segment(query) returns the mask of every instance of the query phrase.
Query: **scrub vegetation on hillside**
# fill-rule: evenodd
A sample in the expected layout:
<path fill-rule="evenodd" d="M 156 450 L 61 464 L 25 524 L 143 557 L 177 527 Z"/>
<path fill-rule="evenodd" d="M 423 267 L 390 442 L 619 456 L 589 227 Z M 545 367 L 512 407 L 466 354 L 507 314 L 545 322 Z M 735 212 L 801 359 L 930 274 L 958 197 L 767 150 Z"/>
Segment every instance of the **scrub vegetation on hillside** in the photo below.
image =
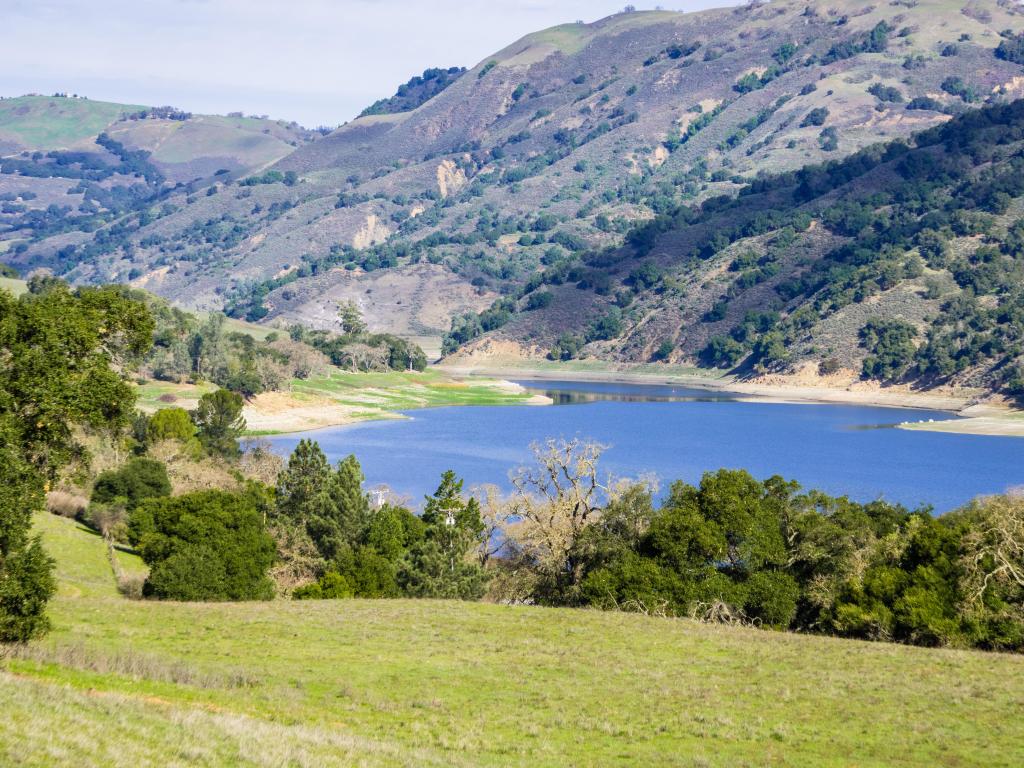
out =
<path fill-rule="evenodd" d="M 674 216 L 679 207 L 716 206 L 762 179 L 846 158 L 878 142 L 901 140 L 974 110 L 1007 104 L 1022 96 L 1017 48 L 1023 30 L 1021 12 L 1011 3 L 959 4 L 945 0 L 870 5 L 842 2 L 777 2 L 693 13 L 623 12 L 595 22 L 543 30 L 489 56 L 466 72 L 428 69 L 367 115 L 320 136 L 270 121 L 196 116 L 133 107 L 102 133 L 162 174 L 164 182 L 146 181 L 96 141 L 5 153 L 11 173 L 0 173 L 0 242 L 10 243 L 4 257 L 23 273 L 45 267 L 78 282 L 129 282 L 203 310 L 224 310 L 248 320 L 298 319 L 326 330 L 341 330 L 329 303 L 376 287 L 386 273 L 403 285 L 392 312 L 381 311 L 374 328 L 431 337 L 431 347 L 450 326 L 450 344 L 472 354 L 477 335 L 514 342 L 523 357 L 586 357 L 614 362 L 719 365 L 777 359 L 781 346 L 767 329 L 815 300 L 787 292 L 812 264 L 844 244 L 850 226 L 814 219 L 807 229 L 746 237 L 712 259 L 693 261 L 688 233 L 663 232 L 651 253 L 630 255 L 637 225 Z M 922 273 L 887 271 L 877 290 L 832 317 L 796 317 L 791 364 L 820 363 L 851 378 L 877 369 L 862 362 L 875 353 L 858 345 L 859 331 L 872 315 L 903 320 L 921 329 L 941 301 L 963 290 L 963 279 L 923 258 Z M 254 130 L 286 150 L 274 164 L 218 150 L 192 132 L 238 138 Z M 999 390 L 1005 384 L 996 356 L 956 370 L 955 382 Z M 910 378 L 928 387 L 951 377 L 910 373 Z M 121 170 L 100 181 L 86 179 L 98 167 Z M 1013 202 L 995 229 L 1012 224 L 1018 206 Z M 964 182 L 979 169 L 946 169 Z M 975 234 L 954 231 L 953 251 Z M 969 262 L 967 270 L 984 276 L 990 268 Z M 494 300 L 493 312 L 466 319 Z M 212 167 L 221 155 L 239 161 Z M 981 279 L 974 292 L 989 296 Z"/>

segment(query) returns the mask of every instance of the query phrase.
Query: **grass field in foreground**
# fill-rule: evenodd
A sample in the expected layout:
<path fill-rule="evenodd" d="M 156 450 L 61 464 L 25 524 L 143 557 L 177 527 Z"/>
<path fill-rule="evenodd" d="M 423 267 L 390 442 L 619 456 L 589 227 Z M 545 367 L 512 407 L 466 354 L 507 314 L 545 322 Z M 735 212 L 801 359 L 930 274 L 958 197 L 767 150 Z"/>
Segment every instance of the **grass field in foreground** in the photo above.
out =
<path fill-rule="evenodd" d="M 57 561 L 62 590 L 52 606 L 53 634 L 0 666 L 0 764 L 39 766 L 329 765 L 716 766 L 770 765 L 879 766 L 1019 766 L 1024 752 L 1024 657 L 907 647 L 730 628 L 626 614 L 414 600 L 198 604 L 134 602 L 119 597 L 109 577 L 102 540 L 65 519 L 40 515 L 37 524 Z"/>

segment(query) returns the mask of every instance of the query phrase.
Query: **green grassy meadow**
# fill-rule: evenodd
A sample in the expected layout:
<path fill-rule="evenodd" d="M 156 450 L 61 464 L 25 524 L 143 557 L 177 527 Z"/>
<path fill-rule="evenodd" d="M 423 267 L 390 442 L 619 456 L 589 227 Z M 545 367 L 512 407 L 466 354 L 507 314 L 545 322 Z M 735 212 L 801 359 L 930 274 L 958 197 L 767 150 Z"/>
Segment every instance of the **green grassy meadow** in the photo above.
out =
<path fill-rule="evenodd" d="M 17 98 L 7 99 L 0 102 L 0 137 L 12 140 L 29 149 L 44 149 L 65 148 L 90 140 L 125 113 L 143 109 L 137 105 L 128 105 L 89 100 L 42 96 L 25 96 Z"/>
<path fill-rule="evenodd" d="M 57 563 L 61 589 L 51 608 L 54 630 L 48 637 L 0 663 L 0 764 L 32 766 L 279 766 L 385 765 L 660 766 L 1017 766 L 1024 754 L 1024 657 L 908 647 L 703 625 L 691 621 L 579 610 L 412 600 L 365 600 L 215 604 L 134 602 L 117 594 L 102 539 L 64 518 L 41 514 L 36 523 Z M 138 560 L 122 553 L 122 568 L 138 570 Z"/>

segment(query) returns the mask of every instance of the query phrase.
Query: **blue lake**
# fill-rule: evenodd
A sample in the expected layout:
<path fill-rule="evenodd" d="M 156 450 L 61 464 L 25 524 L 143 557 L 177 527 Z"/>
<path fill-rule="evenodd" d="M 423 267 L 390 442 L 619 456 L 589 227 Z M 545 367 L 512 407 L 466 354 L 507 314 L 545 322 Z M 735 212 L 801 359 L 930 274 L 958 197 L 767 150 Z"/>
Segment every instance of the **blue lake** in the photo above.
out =
<path fill-rule="evenodd" d="M 617 476 L 657 475 L 663 487 L 674 478 L 697 482 L 703 472 L 724 467 L 746 469 L 761 479 L 776 473 L 824 491 L 866 502 L 879 497 L 913 506 L 930 503 L 938 513 L 952 509 L 979 494 L 999 492 L 1024 483 L 1024 438 L 945 434 L 894 429 L 899 421 L 952 418 L 930 411 L 838 405 L 812 405 L 738 401 L 727 394 L 664 386 L 523 381 L 524 387 L 551 396 L 557 404 L 545 407 L 457 407 L 410 411 L 406 420 L 370 422 L 271 438 L 275 450 L 286 456 L 303 436 L 317 440 L 332 462 L 350 453 L 356 454 L 366 474 L 368 487 L 385 484 L 416 506 L 436 485 L 443 470 L 454 469 L 468 486 L 490 482 L 508 488 L 508 471 L 530 460 L 530 443 L 548 438 L 587 438 L 608 445 L 601 468 Z"/>

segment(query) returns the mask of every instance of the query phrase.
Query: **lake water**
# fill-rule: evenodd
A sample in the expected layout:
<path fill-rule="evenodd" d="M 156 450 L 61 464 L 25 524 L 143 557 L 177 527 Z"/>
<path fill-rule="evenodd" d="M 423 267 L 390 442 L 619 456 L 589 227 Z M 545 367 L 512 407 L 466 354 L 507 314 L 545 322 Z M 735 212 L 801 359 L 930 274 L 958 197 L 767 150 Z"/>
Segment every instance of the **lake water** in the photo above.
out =
<path fill-rule="evenodd" d="M 332 462 L 352 452 L 360 459 L 370 488 L 383 483 L 418 507 L 424 495 L 434 490 L 443 471 L 451 468 L 466 480 L 466 487 L 491 482 L 507 488 L 509 470 L 530 460 L 530 443 L 550 437 L 592 439 L 609 446 L 601 461 L 603 470 L 626 478 L 653 472 L 665 485 L 674 478 L 696 483 L 703 472 L 724 467 L 746 469 L 760 479 L 776 473 L 830 493 L 864 501 L 881 497 L 911 506 L 930 503 L 938 513 L 952 509 L 979 494 L 999 492 L 1024 483 L 1024 439 L 907 431 L 893 428 L 899 421 L 953 418 L 946 414 L 917 410 L 838 405 L 813 405 L 739 401 L 727 394 L 666 386 L 522 381 L 530 390 L 550 395 L 557 404 L 545 407 L 455 407 L 410 411 L 406 420 L 377 421 L 271 438 L 275 450 L 286 456 L 303 436 L 316 439 Z"/>

